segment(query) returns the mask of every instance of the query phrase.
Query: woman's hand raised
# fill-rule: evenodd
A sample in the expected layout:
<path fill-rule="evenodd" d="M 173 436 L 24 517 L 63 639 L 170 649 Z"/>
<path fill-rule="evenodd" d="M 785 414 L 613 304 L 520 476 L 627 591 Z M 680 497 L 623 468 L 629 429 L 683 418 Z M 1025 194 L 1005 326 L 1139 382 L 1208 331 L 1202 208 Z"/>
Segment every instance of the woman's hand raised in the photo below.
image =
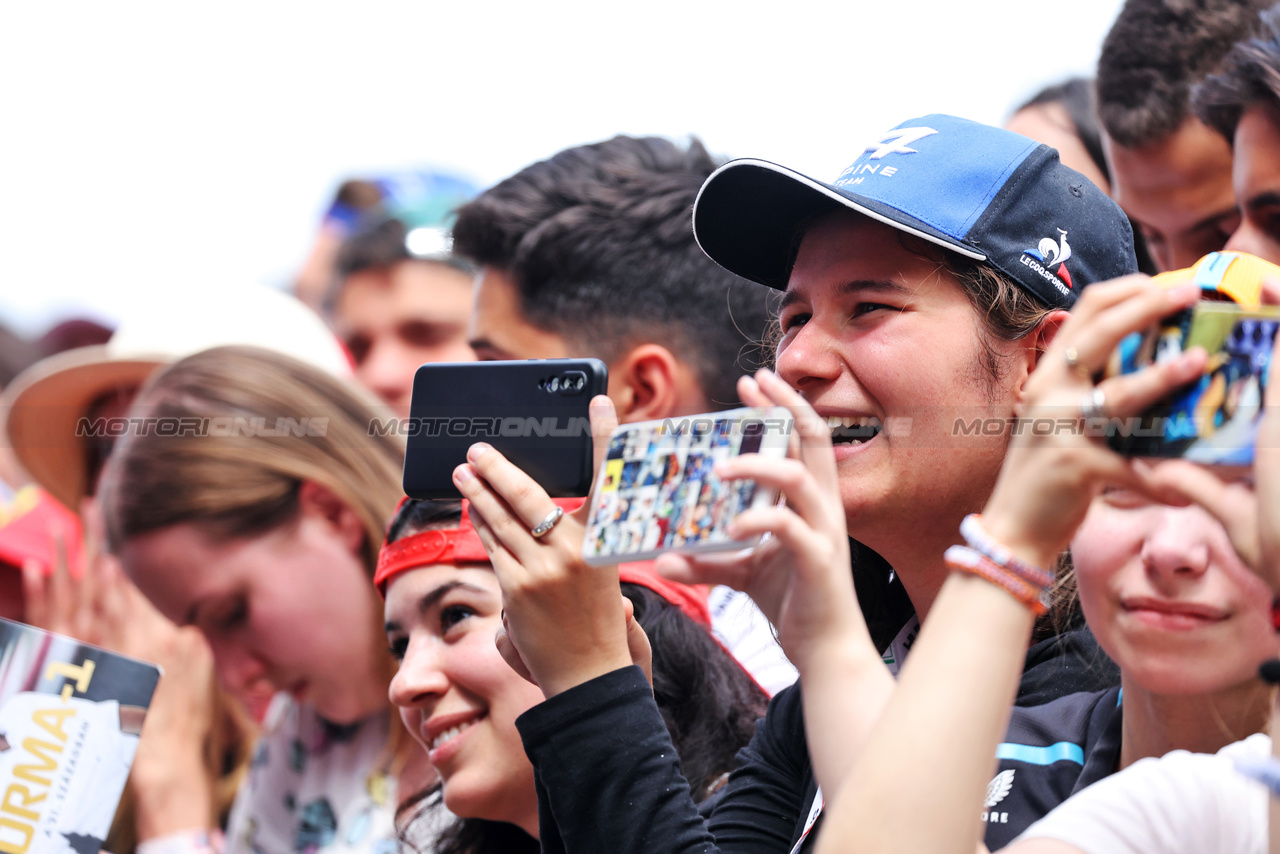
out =
<path fill-rule="evenodd" d="M 1018 424 L 995 489 L 983 513 L 983 526 L 993 538 L 1036 565 L 1051 566 L 1083 520 L 1092 499 L 1105 485 L 1114 485 L 1159 497 L 1160 487 L 1150 480 L 1150 466 L 1114 453 L 1104 442 L 1104 431 L 1096 429 L 1103 420 L 1138 415 L 1163 396 L 1201 375 L 1207 354 L 1197 347 L 1174 359 L 1130 374 L 1093 382 L 1123 338 L 1195 303 L 1201 291 L 1194 283 L 1167 289 L 1145 277 L 1134 276 L 1088 287 L 1028 378 L 1018 408 Z"/>
<path fill-rule="evenodd" d="M 854 593 L 849 544 L 829 426 L 797 392 L 769 370 L 760 370 L 754 379 L 743 377 L 738 388 L 742 401 L 753 407 L 785 406 L 795 420 L 788 459 L 772 459 L 752 454 L 717 462 L 714 473 L 725 481 L 749 479 L 778 491 L 786 499 L 786 505 L 744 511 L 728 529 L 735 540 L 767 535 L 755 549 L 724 554 L 704 555 L 667 554 L 658 559 L 658 570 L 669 579 L 689 583 L 723 584 L 748 593 L 776 628 L 785 653 L 803 672 L 806 659 L 822 645 L 860 644 L 876 656 Z"/>
<path fill-rule="evenodd" d="M 555 517 L 558 507 L 536 482 L 486 443 L 472 446 L 466 463 L 454 471 L 454 482 L 470 505 L 471 520 L 492 561 L 503 592 L 505 634 L 498 638 L 500 651 L 518 672 L 537 683 L 548 698 L 593 678 L 633 663 L 632 648 L 648 648 L 632 637 L 638 630 L 623 603 L 616 567 L 591 567 L 581 559 L 589 502 L 575 512 L 562 515 L 546 533 L 536 537 L 531 531 Z M 591 410 L 597 470 L 617 421 L 610 399 L 601 396 L 592 401 Z"/>

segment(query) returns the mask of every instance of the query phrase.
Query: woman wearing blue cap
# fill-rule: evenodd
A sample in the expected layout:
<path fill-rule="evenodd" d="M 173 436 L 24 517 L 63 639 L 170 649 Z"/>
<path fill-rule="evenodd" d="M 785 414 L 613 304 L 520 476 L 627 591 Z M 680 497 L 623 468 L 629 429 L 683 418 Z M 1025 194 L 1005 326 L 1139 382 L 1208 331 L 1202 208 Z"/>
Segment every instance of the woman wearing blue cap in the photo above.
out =
<path fill-rule="evenodd" d="M 860 734 L 861 746 L 841 777 L 827 778 L 833 797 L 817 851 L 973 851 L 978 841 L 1019 852 L 1263 850 L 1257 823 L 1222 820 L 1221 797 L 1180 818 L 1184 834 L 1171 834 L 1169 819 L 1179 802 L 1173 786 L 1152 785 L 1148 760 L 1171 751 L 1213 753 L 1223 749 L 1224 759 L 1270 752 L 1253 737 L 1267 722 L 1267 688 L 1257 676 L 1259 664 L 1277 651 L 1268 587 L 1245 563 L 1259 563 L 1255 522 L 1238 510 L 1241 488 L 1181 460 L 1150 465 L 1120 457 L 1085 430 L 1018 431 L 983 514 L 967 518 L 960 529 L 966 545 L 949 548 L 945 560 L 956 568 L 937 598 L 925 631 L 873 728 Z M 1166 291 L 1136 278 L 1091 288 L 1055 339 L 1026 387 L 1019 411 L 1024 422 L 1056 418 L 1099 401 L 1111 417 L 1134 416 L 1171 389 L 1201 375 L 1207 355 L 1199 348 L 1136 374 L 1093 382 L 1120 339 L 1197 300 L 1201 287 L 1191 282 Z M 1027 594 L 1037 567 L 1049 567 L 1069 543 L 1088 624 L 1121 667 L 1123 692 L 1101 692 L 1082 742 L 1054 741 L 1048 715 L 1036 720 L 1008 709 L 1021 661 L 1020 644 L 1033 620 L 1037 599 Z M 800 670 L 821 689 L 805 694 L 819 723 L 807 732 L 814 752 L 847 740 L 829 714 L 848 687 L 839 663 L 828 660 Z M 1036 762 L 1084 765 L 1075 784 L 1064 791 L 1039 790 L 1040 815 L 1071 794 L 1071 801 L 1027 829 L 1027 776 Z M 1047 742 L 1038 750 L 996 742 L 1030 723 L 1042 726 Z M 1145 773 L 1127 803 L 1110 781 L 1079 792 L 1120 769 Z M 1259 438 L 1258 462 L 1275 455 L 1275 424 L 1269 442 Z M 1251 793 L 1234 808 L 1258 815 Z M 1234 831 L 1229 845 L 1209 827 Z M 1276 479 L 1273 465 L 1258 478 Z M 928 809 L 928 821 L 908 820 Z M 993 779 L 993 752 L 1001 764 Z M 906 773 L 925 765 L 929 774 Z"/>
<path fill-rule="evenodd" d="M 529 534 L 547 516 L 549 500 L 491 449 L 477 446 L 455 480 L 472 504 L 504 589 L 510 640 L 548 698 L 518 721 L 526 748 L 539 773 L 545 809 L 560 821 L 561 839 L 543 838 L 545 850 L 805 850 L 823 803 L 817 780 L 843 780 L 894 686 L 854 600 L 849 565 L 847 534 L 877 551 L 893 567 L 919 616 L 927 615 L 949 571 L 942 555 L 957 541 L 961 519 L 981 508 L 995 486 L 1017 402 L 1082 287 L 1135 271 L 1130 228 L 1121 211 L 1078 173 L 1061 166 L 1053 150 L 1007 132 L 936 114 L 908 122 L 869 145 L 835 183 L 826 184 L 764 161 L 733 161 L 707 180 L 694 211 L 695 234 L 707 254 L 732 272 L 785 291 L 776 370 L 740 386 L 744 402 L 790 405 L 805 438 L 798 459 L 771 465 L 747 457 L 721 468 L 722 477 L 750 477 L 780 487 L 789 506 L 741 516 L 737 533 L 774 536 L 747 557 L 664 557 L 665 571 L 683 580 L 728 583 L 749 591 L 773 621 L 788 653 L 804 674 L 840 667 L 848 680 L 806 685 L 806 706 L 795 689 L 779 695 L 706 822 L 693 809 L 638 668 L 630 668 L 620 608 L 609 574 L 580 567 L 581 526 L 567 517 L 540 539 Z M 804 728 L 849 733 L 809 756 Z M 859 685 L 853 703 L 807 702 L 810 694 Z M 915 637 L 908 628 L 885 655 L 896 663 Z"/>

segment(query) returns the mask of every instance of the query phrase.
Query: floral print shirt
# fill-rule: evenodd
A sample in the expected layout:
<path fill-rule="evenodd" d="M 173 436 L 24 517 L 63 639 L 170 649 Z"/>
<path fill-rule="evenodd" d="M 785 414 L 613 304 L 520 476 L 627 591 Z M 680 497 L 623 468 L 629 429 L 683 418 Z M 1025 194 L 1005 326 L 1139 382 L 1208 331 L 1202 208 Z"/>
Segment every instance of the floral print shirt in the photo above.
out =
<path fill-rule="evenodd" d="M 225 854 L 395 854 L 397 847 L 394 820 L 396 802 L 396 780 L 388 771 L 389 711 L 350 725 L 337 725 L 320 718 L 310 705 L 300 705 L 286 694 L 278 694 L 269 709 L 248 777 L 239 792 L 227 826 Z"/>

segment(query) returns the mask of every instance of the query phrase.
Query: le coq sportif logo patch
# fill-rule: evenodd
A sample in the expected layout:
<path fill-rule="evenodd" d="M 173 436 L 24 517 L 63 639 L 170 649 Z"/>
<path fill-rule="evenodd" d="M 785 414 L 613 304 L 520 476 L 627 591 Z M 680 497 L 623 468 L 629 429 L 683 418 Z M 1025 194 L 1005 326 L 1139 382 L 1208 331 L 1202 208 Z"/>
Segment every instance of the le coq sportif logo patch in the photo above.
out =
<path fill-rule="evenodd" d="M 1020 260 L 1023 265 L 1029 267 L 1065 295 L 1074 287 L 1069 270 L 1065 263 L 1072 256 L 1072 249 L 1067 240 L 1067 231 L 1057 227 L 1059 235 L 1056 240 L 1052 237 L 1041 238 L 1036 248 L 1023 250 Z"/>

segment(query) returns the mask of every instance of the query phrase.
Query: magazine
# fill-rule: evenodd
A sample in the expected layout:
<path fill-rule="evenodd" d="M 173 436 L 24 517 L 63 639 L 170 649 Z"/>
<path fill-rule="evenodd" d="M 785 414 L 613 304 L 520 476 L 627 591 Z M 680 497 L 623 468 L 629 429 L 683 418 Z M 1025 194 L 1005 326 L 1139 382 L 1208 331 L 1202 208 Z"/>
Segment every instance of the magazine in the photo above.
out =
<path fill-rule="evenodd" d="M 0 619 L 0 852 L 7 854 L 98 854 L 108 832 L 132 764 L 142 723 L 161 673 L 156 666 L 22 624 Z"/>

